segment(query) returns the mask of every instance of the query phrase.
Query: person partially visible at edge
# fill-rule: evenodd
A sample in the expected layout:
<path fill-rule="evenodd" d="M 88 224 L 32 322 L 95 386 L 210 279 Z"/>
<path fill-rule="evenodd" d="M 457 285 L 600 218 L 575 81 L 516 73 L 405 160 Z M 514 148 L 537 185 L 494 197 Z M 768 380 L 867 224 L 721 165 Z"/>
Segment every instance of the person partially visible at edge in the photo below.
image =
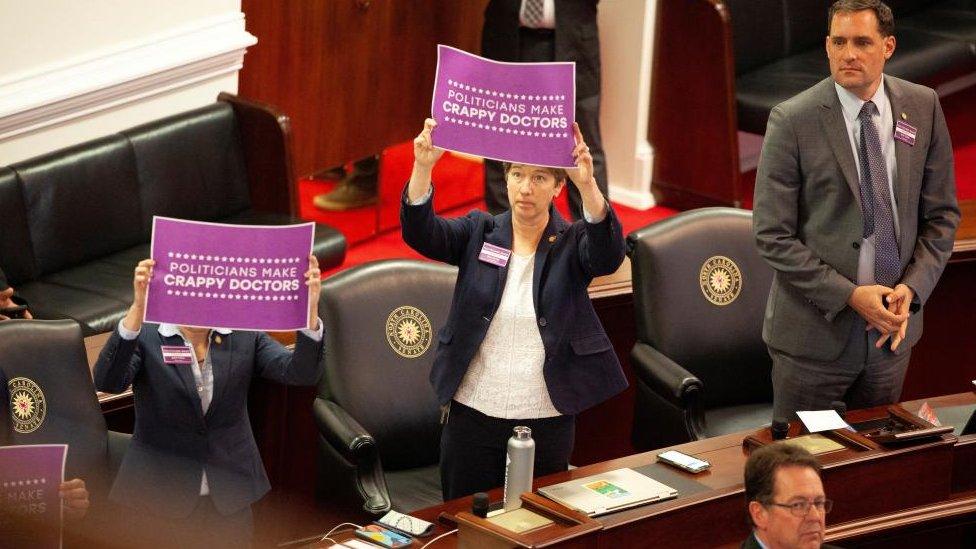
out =
<path fill-rule="evenodd" d="M 803 448 L 788 443 L 778 442 L 754 450 L 745 464 L 744 480 L 748 519 L 753 528 L 752 534 L 741 545 L 742 549 L 807 549 L 830 548 L 835 546 L 822 544 L 825 534 L 825 518 L 832 508 L 832 501 L 826 498 L 820 475 L 821 466 L 815 457 Z"/>

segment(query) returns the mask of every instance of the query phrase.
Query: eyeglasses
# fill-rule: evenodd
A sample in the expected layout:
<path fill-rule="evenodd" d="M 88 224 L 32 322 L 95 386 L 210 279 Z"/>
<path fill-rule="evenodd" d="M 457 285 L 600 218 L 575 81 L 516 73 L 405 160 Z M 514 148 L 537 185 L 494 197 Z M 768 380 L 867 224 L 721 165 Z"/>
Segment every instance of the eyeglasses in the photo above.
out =
<path fill-rule="evenodd" d="M 801 517 L 806 517 L 812 507 L 816 507 L 822 514 L 826 514 L 831 511 L 833 502 L 829 499 L 818 500 L 813 501 L 803 500 L 788 504 L 784 504 L 773 502 L 768 502 L 764 505 L 772 505 L 789 509 L 794 516 Z"/>

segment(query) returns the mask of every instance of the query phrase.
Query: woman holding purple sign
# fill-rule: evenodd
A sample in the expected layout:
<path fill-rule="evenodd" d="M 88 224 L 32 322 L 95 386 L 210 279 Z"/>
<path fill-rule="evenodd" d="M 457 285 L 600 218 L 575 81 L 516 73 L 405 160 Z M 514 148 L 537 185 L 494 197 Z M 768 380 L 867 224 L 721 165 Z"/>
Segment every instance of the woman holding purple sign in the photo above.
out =
<path fill-rule="evenodd" d="M 110 499 L 133 510 L 131 524 L 137 547 L 148 543 L 177 547 L 245 547 L 250 545 L 252 526 L 251 505 L 269 491 L 269 484 L 252 432 L 247 410 L 248 391 L 252 377 L 259 376 L 290 385 L 315 385 L 320 375 L 319 361 L 322 350 L 322 323 L 318 316 L 320 272 L 316 258 L 311 254 L 304 278 L 309 291 L 309 328 L 298 332 L 294 353 L 264 333 L 143 323 L 148 287 L 152 279 L 154 260 L 142 260 L 134 270 L 134 301 L 100 354 L 93 373 L 98 390 L 117 394 L 132 384 L 135 406 L 134 434 L 111 491 Z"/>
<path fill-rule="evenodd" d="M 414 143 L 415 160 L 411 178 L 404 192 L 400 216 L 404 241 L 426 257 L 458 266 L 459 274 L 449 317 L 441 332 L 430 379 L 447 418 L 441 440 L 441 474 L 444 499 L 452 499 L 503 485 L 505 473 L 507 441 L 516 425 L 530 426 L 536 444 L 534 474 L 540 476 L 567 469 L 574 441 L 575 415 L 623 390 L 628 385 L 613 348 L 593 308 L 586 288 L 594 277 L 613 273 L 623 261 L 625 246 L 620 222 L 595 183 L 592 157 L 578 127 L 574 123 L 576 168 L 568 170 L 523 164 L 505 164 L 505 178 L 512 209 L 495 216 L 476 210 L 463 217 L 447 219 L 433 213 L 432 169 L 444 151 L 433 147 L 431 137 L 437 123 L 430 118 Z M 569 224 L 552 204 L 570 179 L 581 195 L 584 219 Z"/>

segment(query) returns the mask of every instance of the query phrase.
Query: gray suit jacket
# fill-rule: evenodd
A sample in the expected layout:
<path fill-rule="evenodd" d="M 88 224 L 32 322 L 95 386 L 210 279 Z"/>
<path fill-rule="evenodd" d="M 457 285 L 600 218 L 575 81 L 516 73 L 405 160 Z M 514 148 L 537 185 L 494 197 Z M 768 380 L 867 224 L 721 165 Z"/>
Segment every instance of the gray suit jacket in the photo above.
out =
<path fill-rule="evenodd" d="M 858 170 L 832 78 L 828 78 L 774 108 L 770 114 L 756 180 L 754 207 L 754 229 L 759 252 L 775 271 L 766 309 L 763 337 L 768 346 L 797 357 L 826 361 L 835 360 L 845 347 L 856 312 L 845 303 L 856 286 L 858 258 L 862 232 Z M 932 89 L 886 75 L 884 81 L 895 120 L 903 119 L 918 130 L 914 146 L 895 141 L 897 173 L 893 188 L 900 227 L 898 238 L 902 271 L 901 281 L 913 289 L 917 306 L 925 303 L 937 282 L 951 252 L 960 216 L 955 193 L 952 148 L 940 102 Z M 910 349 L 921 335 L 922 317 L 920 309 L 911 316 L 906 341 L 898 350 Z"/>

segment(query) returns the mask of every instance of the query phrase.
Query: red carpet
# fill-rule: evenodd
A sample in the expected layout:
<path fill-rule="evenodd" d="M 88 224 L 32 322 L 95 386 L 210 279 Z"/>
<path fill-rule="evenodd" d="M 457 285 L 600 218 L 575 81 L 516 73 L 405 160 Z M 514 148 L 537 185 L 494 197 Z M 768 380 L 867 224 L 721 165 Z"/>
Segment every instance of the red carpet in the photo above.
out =
<path fill-rule="evenodd" d="M 359 264 L 375 260 L 391 258 L 422 258 L 401 241 L 398 222 L 400 193 L 409 176 L 412 165 L 412 143 L 406 142 L 386 149 L 382 154 L 380 168 L 379 201 L 377 207 L 368 207 L 342 212 L 326 212 L 316 209 L 312 203 L 314 196 L 332 189 L 336 182 L 308 179 L 299 181 L 300 213 L 302 218 L 328 224 L 342 231 L 350 244 L 344 264 L 325 272 L 326 276 Z M 473 208 L 484 209 L 483 192 L 483 166 L 479 160 L 447 153 L 437 164 L 433 176 L 437 191 L 435 195 L 435 210 L 448 217 L 464 215 Z M 660 206 L 643 212 L 615 204 L 615 209 L 626 233 L 677 212 Z M 557 206 L 565 217 L 569 219 L 568 206 L 564 192 L 557 201 Z"/>
<path fill-rule="evenodd" d="M 326 275 L 369 261 L 390 258 L 417 258 L 421 257 L 403 244 L 398 227 L 398 213 L 400 193 L 409 176 L 412 164 L 412 142 L 395 145 L 383 151 L 381 159 L 379 201 L 377 206 L 342 212 L 322 212 L 312 205 L 313 196 L 331 189 L 336 183 L 311 179 L 299 181 L 300 213 L 302 218 L 328 224 L 342 231 L 350 244 L 344 264 L 329 271 Z M 960 200 L 976 200 L 976 86 L 941 99 L 954 145 L 957 193 Z M 484 209 L 483 193 L 483 168 L 479 160 L 447 153 L 436 166 L 433 177 L 436 186 L 435 209 L 445 216 L 459 216 L 474 208 Z M 626 233 L 674 214 L 675 210 L 659 206 L 646 211 L 635 210 L 619 205 L 614 205 Z M 556 204 L 565 217 L 569 217 L 564 192 Z M 755 171 L 743 174 L 743 182 L 750 187 L 754 184 Z"/>

